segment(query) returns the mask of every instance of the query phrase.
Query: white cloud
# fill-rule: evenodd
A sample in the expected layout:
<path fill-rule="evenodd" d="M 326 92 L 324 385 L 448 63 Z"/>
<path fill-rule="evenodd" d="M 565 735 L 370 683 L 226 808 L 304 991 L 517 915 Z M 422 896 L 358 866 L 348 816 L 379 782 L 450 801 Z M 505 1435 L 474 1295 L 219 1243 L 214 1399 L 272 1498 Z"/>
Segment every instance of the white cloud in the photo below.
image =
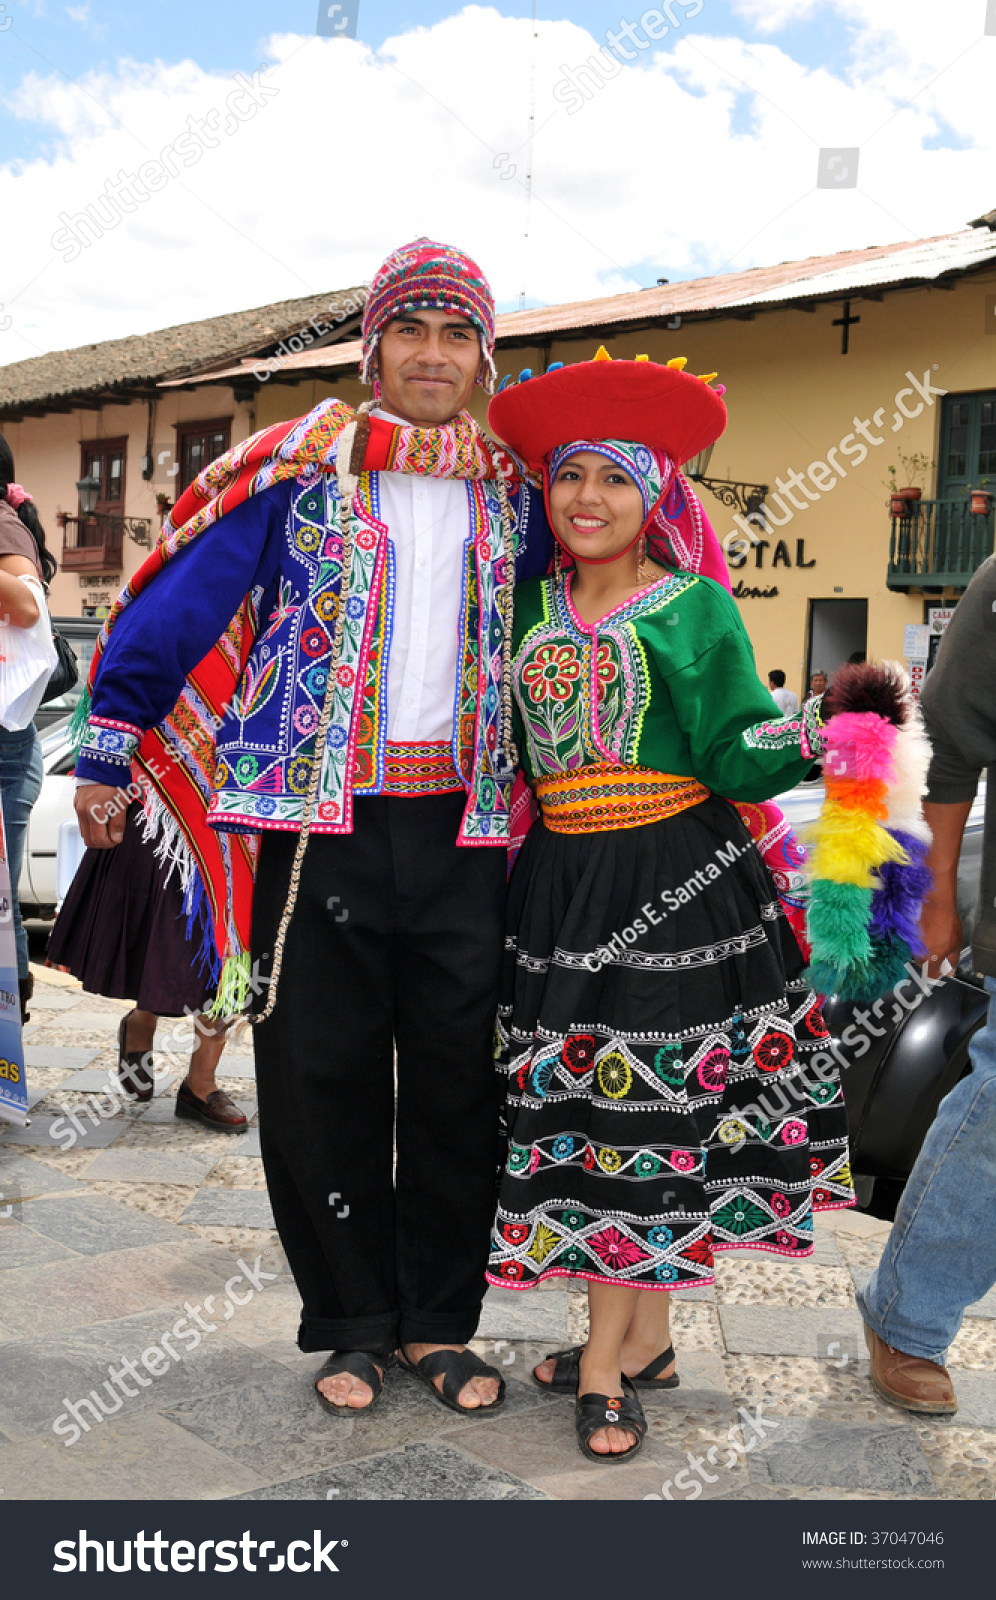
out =
<path fill-rule="evenodd" d="M 526 241 L 525 188 L 532 24 L 478 7 L 392 39 L 377 53 L 357 41 L 282 35 L 269 40 L 265 80 L 280 90 L 241 124 L 227 102 L 237 85 L 189 60 L 175 65 L 123 61 L 74 83 L 34 74 L 10 100 L 18 116 L 37 124 L 51 156 L 0 166 L 0 207 L 18 220 L 16 258 L 7 252 L 0 361 L 369 279 L 387 249 L 422 232 L 454 241 L 478 256 L 504 305 L 515 305 L 524 282 L 531 303 L 580 298 L 696 274 L 950 230 L 996 202 L 990 179 L 990 39 L 973 46 L 923 1 L 846 0 L 838 9 L 855 23 L 856 64 L 851 82 L 801 65 L 776 45 L 702 35 L 689 26 L 627 66 L 571 115 L 553 93 L 564 72 L 594 55 L 598 43 L 572 22 L 541 23 L 536 47 L 533 194 Z M 191 162 L 126 216 L 104 186 L 158 157 L 185 132 L 189 142 L 171 159 Z M 859 189 L 836 193 L 814 189 L 819 145 L 861 145 Z M 53 245 L 63 213 L 75 215 L 98 204 L 109 223 L 103 236 L 67 261 Z M 917 37 L 879 52 L 862 41 L 883 9 L 910 19 Z M 947 126 L 968 148 L 924 148 Z M 188 118 L 207 118 L 214 148 L 189 133 Z M 967 55 L 932 85 L 925 81 L 965 46 Z"/>

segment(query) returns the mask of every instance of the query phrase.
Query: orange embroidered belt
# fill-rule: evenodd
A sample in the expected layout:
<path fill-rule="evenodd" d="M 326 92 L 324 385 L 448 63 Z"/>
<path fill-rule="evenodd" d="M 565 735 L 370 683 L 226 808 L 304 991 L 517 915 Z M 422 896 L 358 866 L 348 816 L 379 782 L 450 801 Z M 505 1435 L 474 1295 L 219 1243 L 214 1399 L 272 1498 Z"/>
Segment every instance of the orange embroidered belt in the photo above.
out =
<path fill-rule="evenodd" d="M 579 834 L 634 827 L 663 820 L 702 802 L 711 792 L 696 779 L 667 774 L 644 768 L 606 763 L 584 767 L 574 772 L 541 779 L 534 785 L 545 825 L 552 832 Z"/>
<path fill-rule="evenodd" d="M 382 794 L 395 797 L 418 797 L 464 791 L 464 786 L 454 764 L 451 745 L 447 740 L 434 742 L 390 743 L 386 745 Z"/>

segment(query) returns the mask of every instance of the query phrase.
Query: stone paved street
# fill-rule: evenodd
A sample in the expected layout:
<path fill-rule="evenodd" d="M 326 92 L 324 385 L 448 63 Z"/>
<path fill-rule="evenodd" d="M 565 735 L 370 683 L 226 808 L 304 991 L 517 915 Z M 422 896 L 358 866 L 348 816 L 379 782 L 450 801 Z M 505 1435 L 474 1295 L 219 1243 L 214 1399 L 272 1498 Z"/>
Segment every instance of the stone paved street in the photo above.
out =
<path fill-rule="evenodd" d="M 406 1374 L 389 1372 L 384 1397 L 372 1415 L 343 1421 L 324 1413 L 312 1397 L 311 1376 L 322 1358 L 298 1353 L 294 1341 L 299 1302 L 272 1224 L 259 1155 L 250 1041 L 226 1050 L 219 1081 L 252 1116 L 250 1135 L 228 1138 L 173 1118 L 172 1100 L 184 1071 L 185 1051 L 178 1047 L 153 1104 L 125 1108 L 67 1149 L 65 1107 L 80 1113 L 105 1083 L 123 1005 L 88 996 L 68 977 L 39 968 L 26 1045 L 33 1120 L 27 1131 L 0 1126 L 0 1220 L 0 1487 L 6 1499 L 622 1499 L 656 1495 L 696 1458 L 706 1465 L 667 1491 L 674 1498 L 747 1499 L 989 1499 L 996 1495 L 996 1292 L 972 1308 L 949 1358 L 961 1410 L 954 1418 L 913 1419 L 880 1401 L 871 1389 L 853 1290 L 875 1266 L 888 1226 L 855 1213 L 833 1212 L 817 1223 L 815 1258 L 800 1264 L 746 1252 L 722 1258 L 716 1288 L 677 1295 L 672 1320 L 682 1386 L 645 1400 L 650 1426 L 647 1445 L 634 1464 L 607 1469 L 583 1461 L 574 1443 L 571 1402 L 542 1393 L 528 1377 L 536 1359 L 585 1333 L 585 1291 L 560 1287 L 528 1293 L 489 1292 L 476 1349 L 504 1367 L 510 1399 L 500 1416 L 463 1420 L 442 1408 Z M 184 1313 L 188 1302 L 215 1326 L 106 1417 L 69 1446 L 52 1423 L 129 1359 L 135 1363 Z M 749 1454 L 731 1451 L 727 1431 L 761 1407 L 763 1436 Z M 256 1259 L 275 1278 L 225 1294 L 241 1259 L 254 1271 Z M 161 1027 L 158 1048 L 178 1025 Z"/>

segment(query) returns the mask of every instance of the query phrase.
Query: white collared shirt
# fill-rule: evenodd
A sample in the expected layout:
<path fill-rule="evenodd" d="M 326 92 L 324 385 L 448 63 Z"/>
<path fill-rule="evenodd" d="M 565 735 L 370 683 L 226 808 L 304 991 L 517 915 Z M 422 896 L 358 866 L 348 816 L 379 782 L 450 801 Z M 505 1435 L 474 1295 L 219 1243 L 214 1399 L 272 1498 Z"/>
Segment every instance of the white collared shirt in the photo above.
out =
<path fill-rule="evenodd" d="M 378 475 L 379 517 L 387 526 L 395 557 L 394 618 L 387 676 L 389 741 L 422 742 L 448 740 L 452 738 L 458 661 L 459 624 L 465 545 L 470 533 L 470 505 L 466 480 L 381 471 Z M 403 426 L 402 420 L 378 408 L 373 414 Z"/>

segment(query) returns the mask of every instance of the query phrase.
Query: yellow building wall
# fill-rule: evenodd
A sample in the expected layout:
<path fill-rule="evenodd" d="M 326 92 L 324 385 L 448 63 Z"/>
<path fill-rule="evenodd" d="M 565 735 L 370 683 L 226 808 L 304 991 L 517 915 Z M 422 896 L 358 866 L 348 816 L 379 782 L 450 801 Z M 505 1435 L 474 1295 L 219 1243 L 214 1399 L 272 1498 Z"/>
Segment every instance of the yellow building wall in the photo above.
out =
<path fill-rule="evenodd" d="M 925 596 L 890 592 L 886 586 L 890 526 L 886 480 L 899 452 L 938 458 L 941 403 L 922 404 L 916 392 L 900 396 L 913 417 L 903 416 L 895 396 L 912 387 L 907 374 L 953 393 L 996 388 L 996 338 L 986 337 L 985 302 L 996 284 L 996 272 L 986 272 L 946 290 L 928 288 L 884 293 L 883 300 L 852 300 L 849 354 L 841 355 L 840 303 L 817 306 L 814 312 L 758 310 L 752 320 L 723 319 L 609 335 L 603 341 L 616 359 L 645 354 L 660 362 L 684 354 L 691 372 L 718 372 L 731 419 L 708 464 L 708 476 L 768 485 L 771 515 L 786 522 L 767 531 L 768 547 L 730 570 L 732 582 L 778 594 L 738 600 L 763 675 L 774 666 L 786 671 L 789 687 L 802 694 L 812 599 L 867 599 L 869 656 L 901 659 L 904 623 L 923 621 Z M 140 473 L 149 423 L 145 401 L 6 425 L 19 479 L 32 490 L 54 554 L 62 555 L 56 512 L 75 512 L 81 441 L 128 436 L 125 515 L 151 519 L 153 536 L 160 529 L 155 497 L 161 478 L 146 482 Z M 230 416 L 232 443 L 273 422 L 304 414 L 322 399 L 334 395 L 356 405 L 371 392 L 354 377 L 263 384 L 251 403 L 235 402 L 230 387 L 216 386 L 164 392 L 155 407 L 153 437 L 157 448 L 174 443 L 176 422 Z M 590 360 L 600 339 L 593 336 L 498 352 L 498 372 L 541 371 L 552 361 Z M 77 615 L 94 593 L 76 574 L 58 573 L 50 600 L 54 614 Z M 720 540 L 738 531 L 731 511 L 703 489 L 702 501 Z M 862 462 L 840 450 L 841 441 L 856 434 L 855 422 L 866 421 L 874 439 Z M 771 498 L 793 469 L 805 477 L 812 501 L 796 488 L 797 508 Z M 126 582 L 148 553 L 126 536 L 120 584 Z M 818 488 L 807 473 L 836 448 L 839 473 L 830 460 Z M 773 565 L 777 541 L 784 540 L 791 565 Z M 473 410 L 484 422 L 487 397 L 479 390 Z M 936 470 L 923 488 L 927 498 L 936 493 Z"/>
<path fill-rule="evenodd" d="M 788 686 L 802 695 L 812 599 L 865 599 L 868 603 L 868 654 L 878 659 L 902 658 L 904 623 L 924 621 L 924 603 L 940 605 L 943 597 L 891 592 L 886 585 L 890 532 L 887 479 L 899 453 L 923 453 L 938 462 L 941 399 L 924 404 L 915 391 L 900 398 L 913 417 L 903 416 L 895 396 L 912 385 L 906 373 L 952 393 L 996 388 L 996 338 L 986 337 L 985 300 L 996 284 L 996 272 L 985 272 L 950 289 L 885 290 L 883 300 L 852 299 L 848 354 L 841 354 L 841 302 L 817 305 L 813 312 L 757 310 L 752 320 L 721 319 L 590 338 L 553 339 L 548 346 L 497 351 L 498 374 L 590 359 L 601 341 L 616 359 L 645 354 L 660 362 L 684 354 L 693 373 L 718 372 L 731 419 L 709 462 L 708 476 L 766 485 L 773 494 L 793 469 L 803 475 L 837 446 L 838 473 L 829 465 L 821 475 L 822 491 L 806 478 L 812 501 L 796 488 L 784 526 L 767 531 L 768 547 L 729 572 L 734 585 L 777 591 L 777 596 L 738 600 L 763 677 L 774 666 L 786 670 Z M 355 378 L 273 385 L 263 387 L 256 399 L 256 427 L 299 414 L 330 394 L 356 404 L 370 394 Z M 720 540 L 738 531 L 731 511 L 703 489 L 702 502 Z M 868 455 L 861 461 L 840 451 L 840 441 L 856 434 L 855 421 L 865 421 L 877 445 L 864 441 Z M 792 566 L 772 565 L 778 540 L 784 540 Z M 479 391 L 473 408 L 481 423 L 485 419 L 486 397 Z M 923 487 L 926 499 L 936 494 L 936 469 Z M 810 566 L 797 566 L 798 540 Z M 784 514 L 768 494 L 773 518 Z"/>
<path fill-rule="evenodd" d="M 76 483 L 81 475 L 81 447 L 85 442 L 127 437 L 124 516 L 148 519 L 153 544 L 162 524 L 156 505 L 157 490 L 175 496 L 166 461 L 150 482 L 142 478 L 142 458 L 146 453 L 149 419 L 146 401 L 121 405 L 105 405 L 101 411 L 78 410 L 5 424 L 3 430 L 11 448 L 19 481 L 33 494 L 51 553 L 61 562 L 63 537 L 56 520 L 58 512 L 78 513 Z M 235 402 L 230 388 L 204 386 L 191 391 L 166 391 L 155 404 L 152 433 L 155 454 L 164 449 L 175 450 L 177 422 L 230 417 L 233 445 L 254 431 L 253 406 Z M 112 601 L 150 552 L 125 533 L 120 570 L 91 574 L 59 571 L 51 585 L 48 608 L 56 616 L 81 616 L 83 605 Z M 89 580 L 102 576 L 113 580 L 100 586 Z"/>

